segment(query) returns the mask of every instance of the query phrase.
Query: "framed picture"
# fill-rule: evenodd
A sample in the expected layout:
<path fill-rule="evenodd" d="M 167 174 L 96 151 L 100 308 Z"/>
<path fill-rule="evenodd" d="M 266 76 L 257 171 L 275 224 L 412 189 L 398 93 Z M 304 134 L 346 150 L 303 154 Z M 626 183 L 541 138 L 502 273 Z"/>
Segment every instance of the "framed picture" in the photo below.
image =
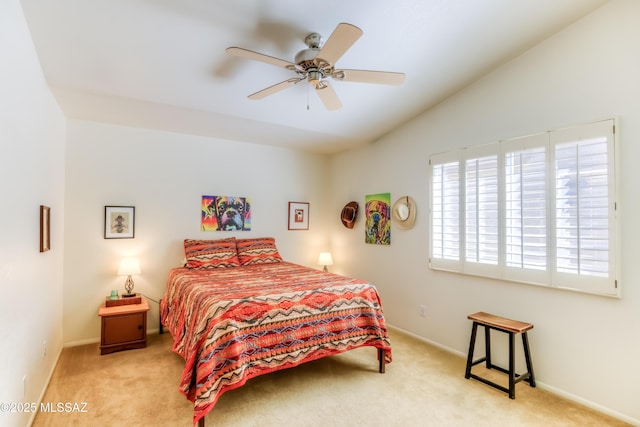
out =
<path fill-rule="evenodd" d="M 40 252 L 45 252 L 50 250 L 50 207 L 40 205 Z"/>
<path fill-rule="evenodd" d="M 309 203 L 297 202 L 289 202 L 288 227 L 289 230 L 308 230 L 309 226 Z"/>
<path fill-rule="evenodd" d="M 382 193 L 378 194 L 365 195 L 365 243 L 381 245 L 390 245 L 391 241 L 391 204 L 390 193 Z"/>
<path fill-rule="evenodd" d="M 135 207 L 129 206 L 105 206 L 105 211 L 104 238 L 107 239 L 130 238 L 134 238 L 135 232 Z"/>
<path fill-rule="evenodd" d="M 252 214 L 251 209 L 251 201 L 249 197 L 227 196 L 217 196 L 203 195 L 201 201 L 201 231 L 250 231 Z"/>

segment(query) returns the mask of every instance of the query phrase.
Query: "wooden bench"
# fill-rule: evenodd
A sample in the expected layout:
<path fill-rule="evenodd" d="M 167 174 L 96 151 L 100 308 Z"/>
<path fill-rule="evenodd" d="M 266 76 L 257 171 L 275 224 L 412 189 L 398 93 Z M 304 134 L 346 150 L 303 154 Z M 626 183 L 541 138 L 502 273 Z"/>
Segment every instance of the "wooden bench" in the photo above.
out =
<path fill-rule="evenodd" d="M 527 331 L 533 328 L 533 324 L 513 320 L 482 312 L 478 312 L 467 316 L 473 322 L 465 376 L 466 379 L 473 378 L 507 393 L 511 399 L 515 399 L 515 384 L 521 381 L 527 381 L 531 387 L 536 387 L 527 334 Z M 492 329 L 509 334 L 509 369 L 494 365 L 491 361 L 491 354 L 490 331 Z M 474 374 L 471 371 L 473 366 L 481 363 L 484 362 L 487 369 L 495 369 L 508 375 L 509 377 L 509 383 L 508 388 L 487 379 Z M 521 374 L 515 374 L 515 334 L 522 334 L 523 346 L 527 369 L 527 373 Z M 485 356 L 477 360 L 473 361 L 477 328 L 479 325 L 484 327 L 485 333 L 485 346 L 486 352 Z"/>

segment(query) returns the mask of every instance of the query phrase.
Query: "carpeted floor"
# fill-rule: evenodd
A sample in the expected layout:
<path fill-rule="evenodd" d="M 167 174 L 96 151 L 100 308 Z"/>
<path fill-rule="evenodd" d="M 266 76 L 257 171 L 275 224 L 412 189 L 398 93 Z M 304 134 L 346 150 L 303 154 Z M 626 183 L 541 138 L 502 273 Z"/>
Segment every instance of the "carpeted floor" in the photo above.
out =
<path fill-rule="evenodd" d="M 279 426 L 451 426 L 622 426 L 626 424 L 524 383 L 516 384 L 516 400 L 510 400 L 506 394 L 476 381 L 464 379 L 465 360 L 392 329 L 393 362 L 387 365 L 385 374 L 378 374 L 375 348 L 363 348 L 250 380 L 244 387 L 223 394 L 216 407 L 206 416 L 206 427 Z M 43 400 L 44 404 L 56 409 L 59 402 L 71 403 L 58 412 L 38 412 L 33 426 L 192 426 L 192 406 L 176 388 L 185 362 L 171 351 L 171 335 L 150 335 L 147 348 L 100 356 L 97 344 L 64 349 Z"/>

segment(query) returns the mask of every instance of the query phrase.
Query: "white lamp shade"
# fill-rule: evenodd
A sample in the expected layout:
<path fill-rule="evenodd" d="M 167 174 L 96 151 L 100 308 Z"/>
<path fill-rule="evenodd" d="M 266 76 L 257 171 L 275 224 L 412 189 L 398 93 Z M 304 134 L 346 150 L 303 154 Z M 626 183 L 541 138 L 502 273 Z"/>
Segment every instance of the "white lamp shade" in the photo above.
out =
<path fill-rule="evenodd" d="M 141 274 L 140 265 L 138 259 L 134 258 L 123 258 L 120 263 L 118 271 L 118 275 L 124 276 L 137 275 Z"/>
<path fill-rule="evenodd" d="M 333 265 L 333 262 L 331 253 L 327 252 L 321 252 L 318 259 L 318 265 L 328 266 L 329 265 Z"/>

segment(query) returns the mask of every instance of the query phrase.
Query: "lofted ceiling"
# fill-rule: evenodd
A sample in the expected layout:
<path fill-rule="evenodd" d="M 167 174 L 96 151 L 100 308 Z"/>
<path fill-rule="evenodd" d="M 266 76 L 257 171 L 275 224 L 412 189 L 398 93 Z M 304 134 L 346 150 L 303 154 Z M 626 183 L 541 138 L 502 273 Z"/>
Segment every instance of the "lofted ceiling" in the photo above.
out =
<path fill-rule="evenodd" d="M 333 153 L 371 142 L 446 98 L 501 64 L 513 58 L 607 2 L 602 0 L 330 0 L 315 2 L 285 0 L 22 0 L 22 5 L 45 76 L 66 117 L 215 137 L 223 139 L 290 147 L 324 153 Z M 322 34 L 325 41 L 341 21 L 360 27 L 364 33 L 336 63 L 336 67 L 401 72 L 407 74 L 403 86 L 392 86 L 329 80 L 343 105 L 339 110 L 327 111 L 309 83 L 298 84 L 260 100 L 250 100 L 246 96 L 294 76 L 294 72 L 272 65 L 227 55 L 224 49 L 234 45 L 293 62 L 295 54 L 306 47 L 304 37 L 313 31 Z"/>

